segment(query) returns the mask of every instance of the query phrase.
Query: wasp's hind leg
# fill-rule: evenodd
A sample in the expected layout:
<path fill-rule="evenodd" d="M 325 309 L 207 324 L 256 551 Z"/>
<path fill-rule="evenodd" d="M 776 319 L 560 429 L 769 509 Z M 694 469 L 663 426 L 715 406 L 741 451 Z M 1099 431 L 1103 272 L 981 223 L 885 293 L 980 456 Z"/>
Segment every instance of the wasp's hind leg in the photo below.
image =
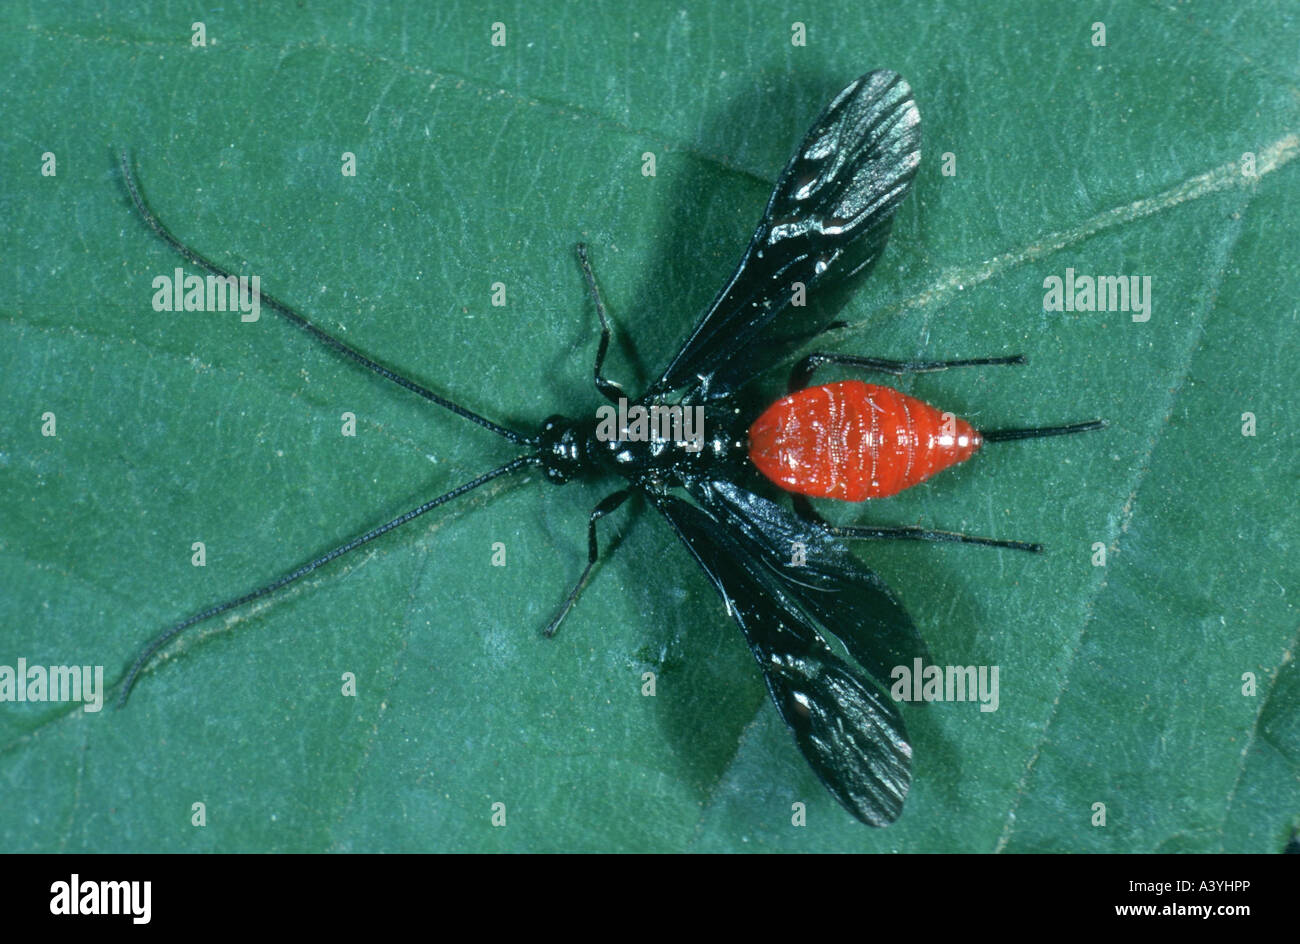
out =
<path fill-rule="evenodd" d="M 992 539 L 956 532 L 936 530 L 913 526 L 878 527 L 838 526 L 830 523 L 814 509 L 806 496 L 794 494 L 792 501 L 796 515 L 833 536 L 849 540 L 882 540 L 897 539 L 949 543 L 960 543 L 1038 553 L 1043 552 L 1043 545 L 1038 543 Z"/>
<path fill-rule="evenodd" d="M 789 381 L 788 391 L 792 393 L 807 387 L 815 370 L 824 365 L 839 364 L 894 375 L 935 372 L 959 367 L 1024 365 L 1027 359 L 1022 355 L 943 361 L 903 361 L 836 353 L 812 353 L 800 360 L 792 370 Z"/>

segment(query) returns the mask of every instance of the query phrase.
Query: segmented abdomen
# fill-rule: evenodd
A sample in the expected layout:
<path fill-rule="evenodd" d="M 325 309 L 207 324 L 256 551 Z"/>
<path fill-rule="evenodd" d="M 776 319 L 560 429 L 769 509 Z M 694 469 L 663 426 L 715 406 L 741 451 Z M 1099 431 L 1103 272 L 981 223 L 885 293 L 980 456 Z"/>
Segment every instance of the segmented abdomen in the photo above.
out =
<path fill-rule="evenodd" d="M 807 388 L 776 401 L 752 425 L 749 431 L 749 457 L 764 475 L 785 490 L 811 496 L 854 501 L 893 495 L 970 456 L 982 445 L 981 436 L 967 422 L 890 388 L 851 380 Z"/>

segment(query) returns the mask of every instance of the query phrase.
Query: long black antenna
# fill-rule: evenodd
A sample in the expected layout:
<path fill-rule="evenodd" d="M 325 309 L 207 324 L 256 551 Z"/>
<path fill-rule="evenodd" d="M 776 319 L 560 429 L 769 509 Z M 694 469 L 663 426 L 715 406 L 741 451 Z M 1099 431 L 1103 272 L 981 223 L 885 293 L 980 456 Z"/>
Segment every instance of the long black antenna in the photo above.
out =
<path fill-rule="evenodd" d="M 404 513 L 384 524 L 346 542 L 274 581 L 253 591 L 208 608 L 172 626 L 147 644 L 134 661 L 125 677 L 117 704 L 119 708 L 124 705 L 140 672 L 156 653 L 168 642 L 187 628 L 222 613 L 268 595 L 309 574 L 324 565 L 368 543 L 435 508 L 500 476 L 508 474 L 537 461 L 534 455 L 525 455 L 517 458 L 421 505 Z"/>
<path fill-rule="evenodd" d="M 1053 427 L 1017 428 L 987 431 L 979 431 L 984 442 L 999 442 L 1067 435 L 1103 429 L 1108 425 L 1107 420 L 1098 420 L 1070 425 Z"/>
<path fill-rule="evenodd" d="M 284 303 L 266 293 L 258 293 L 261 302 L 323 343 L 376 374 L 512 442 L 523 445 L 537 445 L 536 439 L 498 424 L 431 391 L 419 384 L 385 367 L 319 328 Z M 179 254 L 193 264 L 223 278 L 236 278 L 231 272 L 213 262 L 191 248 L 170 232 L 152 211 L 144 199 L 133 172 L 128 154 L 125 149 L 120 152 L 121 169 L 127 189 L 138 211 L 153 231 Z"/>

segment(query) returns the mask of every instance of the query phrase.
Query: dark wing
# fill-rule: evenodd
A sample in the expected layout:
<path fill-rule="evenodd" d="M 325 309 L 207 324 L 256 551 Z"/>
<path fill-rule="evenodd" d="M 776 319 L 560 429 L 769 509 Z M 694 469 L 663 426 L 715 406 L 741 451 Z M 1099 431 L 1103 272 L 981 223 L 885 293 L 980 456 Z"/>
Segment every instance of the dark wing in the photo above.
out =
<path fill-rule="evenodd" d="M 782 351 L 775 339 L 814 333 L 826 325 L 805 323 L 808 307 L 790 307 L 794 282 L 802 283 L 810 296 L 871 267 L 884 248 L 893 214 L 907 193 L 920 159 L 920 118 L 907 83 L 897 73 L 876 70 L 861 77 L 837 95 L 817 119 L 780 176 L 758 228 L 735 273 L 714 300 L 659 380 L 649 389 L 647 396 L 691 385 L 705 397 L 723 392 L 741 378 L 727 367 L 736 358 L 749 373 L 769 365 Z"/>
<path fill-rule="evenodd" d="M 899 817 L 910 782 L 911 750 L 898 707 L 881 687 L 864 680 L 829 648 L 820 632 L 844 631 L 854 619 L 854 605 L 882 590 L 896 612 L 895 619 L 912 626 L 881 582 L 847 553 L 819 556 L 829 543 L 773 504 L 722 482 L 699 489 L 705 508 L 670 495 L 649 496 L 709 576 L 744 635 L 763 673 L 772 699 L 812 769 L 835 798 L 865 824 L 885 826 Z M 808 566 L 791 566 L 789 548 L 778 548 L 786 535 L 806 539 Z M 750 513 L 760 514 L 737 528 L 734 521 Z M 710 491 L 715 487 L 728 489 L 728 497 Z"/>
<path fill-rule="evenodd" d="M 783 577 L 787 590 L 822 628 L 843 643 L 850 655 L 884 688 L 892 686 L 891 670 L 903 664 L 910 668 L 917 657 L 929 664 L 929 651 L 903 606 L 880 577 L 862 565 L 844 543 L 792 515 L 778 505 L 726 480 L 691 487 L 695 497 L 757 548 L 766 566 Z M 800 563 L 793 563 L 796 544 L 804 549 Z"/>

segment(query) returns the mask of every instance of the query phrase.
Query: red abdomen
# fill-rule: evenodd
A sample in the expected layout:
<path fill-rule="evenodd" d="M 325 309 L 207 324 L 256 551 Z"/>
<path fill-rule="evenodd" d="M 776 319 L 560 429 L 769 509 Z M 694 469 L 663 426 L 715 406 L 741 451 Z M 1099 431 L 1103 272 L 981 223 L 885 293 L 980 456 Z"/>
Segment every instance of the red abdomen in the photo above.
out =
<path fill-rule="evenodd" d="M 970 456 L 983 444 L 979 433 L 963 420 L 890 388 L 851 380 L 804 389 L 775 402 L 749 428 L 749 456 L 764 475 L 787 491 L 818 497 L 855 501 L 893 495 Z"/>

